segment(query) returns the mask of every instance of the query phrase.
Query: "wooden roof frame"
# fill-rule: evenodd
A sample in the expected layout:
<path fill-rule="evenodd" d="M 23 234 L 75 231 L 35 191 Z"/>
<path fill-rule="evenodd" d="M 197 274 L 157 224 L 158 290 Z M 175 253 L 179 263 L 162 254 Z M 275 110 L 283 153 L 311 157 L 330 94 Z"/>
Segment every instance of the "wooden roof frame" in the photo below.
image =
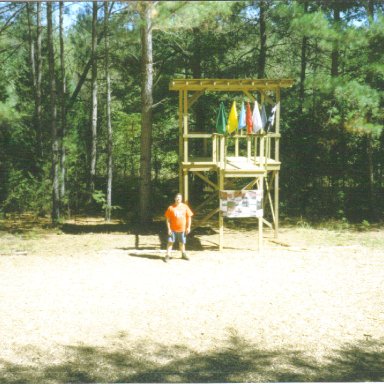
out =
<path fill-rule="evenodd" d="M 295 81 L 292 79 L 174 79 L 170 81 L 169 88 L 171 90 L 180 90 L 203 91 L 261 91 L 274 90 L 282 88 L 288 88 L 292 86 Z"/>

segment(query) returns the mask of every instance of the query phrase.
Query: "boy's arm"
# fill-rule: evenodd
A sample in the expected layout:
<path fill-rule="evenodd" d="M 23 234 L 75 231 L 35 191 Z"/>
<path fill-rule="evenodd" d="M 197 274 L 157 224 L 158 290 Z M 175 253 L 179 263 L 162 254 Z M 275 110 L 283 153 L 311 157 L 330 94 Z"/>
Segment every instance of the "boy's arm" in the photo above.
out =
<path fill-rule="evenodd" d="M 187 216 L 186 221 L 186 234 L 189 234 L 191 230 L 192 218 L 191 216 Z"/>
<path fill-rule="evenodd" d="M 166 219 L 166 223 L 169 236 L 172 232 L 170 225 L 169 219 L 167 217 Z"/>

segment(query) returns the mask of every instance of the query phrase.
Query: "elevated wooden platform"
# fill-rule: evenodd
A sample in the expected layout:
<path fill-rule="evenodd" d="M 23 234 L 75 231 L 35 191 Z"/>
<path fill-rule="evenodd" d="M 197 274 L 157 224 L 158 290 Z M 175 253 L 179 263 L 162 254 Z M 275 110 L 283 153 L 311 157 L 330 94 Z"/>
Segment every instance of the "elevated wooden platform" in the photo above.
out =
<path fill-rule="evenodd" d="M 184 171 L 195 172 L 223 171 L 225 177 L 256 177 L 262 174 L 266 174 L 267 172 L 280 169 L 281 163 L 273 159 L 257 157 L 254 159 L 249 159 L 244 156 L 230 156 L 225 159 L 224 163 L 212 161 L 212 159 L 208 157 L 198 157 L 190 156 L 187 161 L 182 161 L 182 167 Z"/>

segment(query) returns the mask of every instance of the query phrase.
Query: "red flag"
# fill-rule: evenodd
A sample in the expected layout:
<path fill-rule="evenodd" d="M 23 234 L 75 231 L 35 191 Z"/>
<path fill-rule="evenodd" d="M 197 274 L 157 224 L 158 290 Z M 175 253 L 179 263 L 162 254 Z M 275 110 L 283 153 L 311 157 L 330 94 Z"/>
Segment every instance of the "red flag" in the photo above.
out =
<path fill-rule="evenodd" d="M 246 121 L 247 133 L 252 133 L 252 129 L 253 125 L 252 120 L 252 114 L 249 101 L 248 103 L 247 101 L 246 110 Z"/>

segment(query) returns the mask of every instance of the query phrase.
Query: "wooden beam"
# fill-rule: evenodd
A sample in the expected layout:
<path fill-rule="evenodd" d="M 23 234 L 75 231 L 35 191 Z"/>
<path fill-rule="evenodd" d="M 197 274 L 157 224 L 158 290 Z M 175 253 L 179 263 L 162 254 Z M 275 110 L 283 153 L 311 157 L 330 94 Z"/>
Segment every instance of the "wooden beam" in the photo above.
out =
<path fill-rule="evenodd" d="M 274 209 L 273 203 L 270 191 L 270 186 L 267 178 L 264 180 L 266 181 L 265 186 L 266 184 L 266 190 L 270 207 L 272 216 L 273 223 L 277 222 L 276 221 Z M 271 181 L 272 182 L 273 180 L 273 176 Z"/>
<path fill-rule="evenodd" d="M 215 192 L 210 195 L 212 196 L 210 196 L 199 205 L 195 208 L 196 213 L 197 212 L 210 202 L 215 198 L 217 198 L 217 192 Z"/>
<path fill-rule="evenodd" d="M 169 90 L 176 90 L 185 89 L 199 91 L 204 90 L 211 91 L 239 91 L 237 92 L 245 91 L 272 90 L 280 88 L 287 88 L 292 86 L 294 82 L 292 79 L 172 79 L 169 85 Z"/>
<path fill-rule="evenodd" d="M 243 187 L 242 190 L 250 189 L 257 183 L 258 179 L 257 178 L 255 179 Z"/>
<path fill-rule="evenodd" d="M 243 93 L 250 98 L 250 99 L 253 103 L 255 101 L 255 97 L 248 91 L 247 90 L 243 90 Z"/>
<path fill-rule="evenodd" d="M 217 213 L 220 212 L 220 208 L 216 208 L 213 210 L 202 219 L 200 220 L 194 221 L 194 226 L 197 227 L 202 225 L 206 222 Z"/>
<path fill-rule="evenodd" d="M 264 218 L 262 219 L 264 224 L 265 224 L 270 228 L 272 229 L 273 227 L 273 225 L 268 221 Z"/>
<path fill-rule="evenodd" d="M 199 97 L 203 95 L 205 92 L 205 90 L 200 90 L 202 91 L 199 91 L 194 94 L 190 97 L 188 101 L 189 105 L 189 108 L 192 107 L 193 104 L 197 101 Z"/>
<path fill-rule="evenodd" d="M 267 101 L 266 102 L 269 104 L 274 106 L 277 103 L 263 91 L 261 91 L 263 99 L 263 102 Z"/>
<path fill-rule="evenodd" d="M 210 180 L 208 179 L 209 178 L 203 175 L 199 172 L 194 172 L 194 174 L 204 181 L 206 183 L 212 187 L 215 189 L 213 190 L 218 190 L 218 186 Z"/>

